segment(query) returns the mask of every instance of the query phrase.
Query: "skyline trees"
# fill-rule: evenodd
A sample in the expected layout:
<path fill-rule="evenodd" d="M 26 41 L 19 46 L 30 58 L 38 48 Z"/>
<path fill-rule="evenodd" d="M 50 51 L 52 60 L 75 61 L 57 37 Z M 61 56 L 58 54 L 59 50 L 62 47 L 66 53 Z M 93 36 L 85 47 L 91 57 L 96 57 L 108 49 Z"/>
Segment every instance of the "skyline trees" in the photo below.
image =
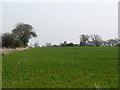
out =
<path fill-rule="evenodd" d="M 37 37 L 36 33 L 33 31 L 33 27 L 32 26 L 28 24 L 20 23 L 21 24 L 17 24 L 15 28 L 13 29 L 11 33 L 9 33 L 7 32 L 2 34 L 0 38 L 0 47 L 2 44 L 2 47 L 11 48 L 21 47 L 25 47 L 28 46 L 29 39 L 31 39 L 33 37 Z M 107 44 L 105 45 L 107 46 L 111 46 L 115 45 L 119 42 L 120 44 L 120 40 L 119 38 L 113 39 L 109 39 L 106 41 L 102 40 L 101 36 L 100 36 L 96 34 L 88 35 L 83 34 L 81 35 L 80 36 L 80 41 L 79 45 L 75 44 L 71 42 L 72 43 L 66 43 L 66 42 L 65 40 L 63 44 L 62 42 L 59 46 L 99 46 Z M 46 47 L 50 47 L 53 45 L 50 43 L 46 43 L 45 47 L 46 45 Z M 40 45 L 37 43 L 33 44 L 36 46 L 34 47 L 38 47 Z M 118 45 L 120 45 L 119 43 Z"/>
<path fill-rule="evenodd" d="M 32 26 L 28 24 L 22 24 L 24 23 L 20 24 L 16 25 L 16 26 L 12 31 L 13 34 L 15 38 L 20 40 L 23 44 L 23 47 L 26 47 L 28 42 L 29 42 L 29 39 L 33 37 L 37 37 L 36 33 L 32 31 L 33 27 Z"/>
<path fill-rule="evenodd" d="M 10 48 L 23 47 L 29 46 L 28 45 L 29 39 L 33 37 L 37 37 L 36 33 L 32 31 L 33 27 L 31 25 L 22 23 L 21 24 L 17 24 L 15 28 L 13 29 L 11 33 L 6 32 L 8 33 L 3 33 L 2 38 L 1 36 L 2 40 L 2 47 Z"/>
<path fill-rule="evenodd" d="M 115 39 L 109 39 L 105 41 L 105 40 L 102 40 L 101 36 L 98 35 L 97 34 L 92 34 L 92 35 L 84 35 L 83 33 L 82 35 L 80 36 L 80 46 L 120 46 L 120 38 L 115 38 Z M 82 38 L 81 38 L 82 37 Z M 87 37 L 88 37 L 88 38 Z M 87 39 L 86 39 L 87 38 Z"/>
<path fill-rule="evenodd" d="M 80 37 L 80 46 L 86 46 L 88 41 L 89 41 L 89 35 L 84 35 L 83 33 Z"/>
<path fill-rule="evenodd" d="M 94 35 L 90 35 L 90 37 L 92 40 L 95 46 L 100 46 L 102 44 L 102 40 L 101 36 L 100 36 L 96 34 L 92 34 Z"/>
<path fill-rule="evenodd" d="M 4 33 L 2 36 L 2 47 L 11 48 L 9 47 L 13 48 L 15 43 L 13 35 L 10 33 Z"/>
<path fill-rule="evenodd" d="M 102 40 L 101 36 L 97 35 L 98 34 L 86 35 L 82 34 L 80 37 L 80 46 L 88 46 L 88 43 L 91 42 L 93 43 L 93 46 L 100 46 L 102 44 Z"/>

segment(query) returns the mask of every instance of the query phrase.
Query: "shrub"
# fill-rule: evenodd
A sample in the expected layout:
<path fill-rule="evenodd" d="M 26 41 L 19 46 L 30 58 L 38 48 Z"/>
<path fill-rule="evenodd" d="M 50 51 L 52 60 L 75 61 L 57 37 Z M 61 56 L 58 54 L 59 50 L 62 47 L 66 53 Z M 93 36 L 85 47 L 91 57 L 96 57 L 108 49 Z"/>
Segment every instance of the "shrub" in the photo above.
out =
<path fill-rule="evenodd" d="M 23 45 L 21 41 L 22 40 L 17 39 L 13 42 L 15 42 L 14 45 L 16 47 L 22 47 Z"/>

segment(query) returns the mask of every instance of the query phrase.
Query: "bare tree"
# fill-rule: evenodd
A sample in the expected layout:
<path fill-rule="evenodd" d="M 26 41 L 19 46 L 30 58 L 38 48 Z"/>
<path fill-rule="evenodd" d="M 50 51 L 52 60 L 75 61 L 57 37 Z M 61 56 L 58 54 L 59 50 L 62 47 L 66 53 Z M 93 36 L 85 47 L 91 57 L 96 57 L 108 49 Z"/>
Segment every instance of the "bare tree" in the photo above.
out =
<path fill-rule="evenodd" d="M 24 24 L 20 23 L 22 24 L 17 24 L 16 26 L 12 31 L 13 34 L 15 38 L 16 38 L 22 41 L 24 47 L 26 47 L 28 42 L 29 42 L 29 39 L 33 37 L 37 37 L 36 33 L 32 31 L 33 27 L 31 25 L 27 24 Z"/>
<path fill-rule="evenodd" d="M 102 40 L 100 36 L 95 34 L 91 35 L 90 36 L 94 44 L 94 46 L 100 46 L 102 44 Z"/>
<path fill-rule="evenodd" d="M 80 37 L 80 46 L 86 46 L 88 41 L 89 41 L 89 35 L 84 35 L 83 33 Z"/>

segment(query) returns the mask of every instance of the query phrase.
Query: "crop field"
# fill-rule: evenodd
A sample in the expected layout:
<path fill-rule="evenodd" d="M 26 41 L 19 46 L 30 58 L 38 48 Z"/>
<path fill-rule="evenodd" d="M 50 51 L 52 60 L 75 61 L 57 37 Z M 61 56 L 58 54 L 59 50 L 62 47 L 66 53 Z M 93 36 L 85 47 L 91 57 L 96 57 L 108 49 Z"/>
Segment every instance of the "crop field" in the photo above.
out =
<path fill-rule="evenodd" d="M 2 81 L 3 88 L 117 88 L 118 86 L 118 47 L 43 47 L 39 48 L 32 48 L 27 50 L 14 52 L 10 54 L 2 56 L 2 75 L 3 83 Z"/>

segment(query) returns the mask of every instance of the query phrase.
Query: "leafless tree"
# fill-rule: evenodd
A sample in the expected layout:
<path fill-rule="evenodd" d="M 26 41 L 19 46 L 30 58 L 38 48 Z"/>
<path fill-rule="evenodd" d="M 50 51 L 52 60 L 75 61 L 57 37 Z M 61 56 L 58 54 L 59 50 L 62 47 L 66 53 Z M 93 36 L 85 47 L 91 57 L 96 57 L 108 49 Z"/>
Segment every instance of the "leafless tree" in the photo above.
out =
<path fill-rule="evenodd" d="M 80 46 L 86 46 L 87 42 L 88 40 L 89 42 L 89 35 L 85 35 L 83 33 L 80 37 Z"/>
<path fill-rule="evenodd" d="M 94 44 L 94 46 L 100 46 L 102 44 L 102 40 L 100 36 L 95 34 L 91 35 L 90 36 Z"/>

